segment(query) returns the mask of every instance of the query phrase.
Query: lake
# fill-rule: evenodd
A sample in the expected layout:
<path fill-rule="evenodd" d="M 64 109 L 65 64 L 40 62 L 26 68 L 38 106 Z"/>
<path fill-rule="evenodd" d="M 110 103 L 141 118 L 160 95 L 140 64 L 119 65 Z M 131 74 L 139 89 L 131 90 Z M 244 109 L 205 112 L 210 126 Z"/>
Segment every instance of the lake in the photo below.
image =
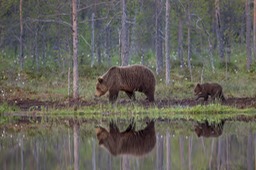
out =
<path fill-rule="evenodd" d="M 111 149 L 106 147 L 107 142 L 100 146 L 95 130 L 97 125 L 100 125 L 109 131 L 109 122 L 105 121 L 75 120 L 77 121 L 64 120 L 58 121 L 57 119 L 51 122 L 45 121 L 31 123 L 26 121 L 22 121 L 0 126 L 0 169 L 5 170 L 14 170 L 18 169 L 31 170 L 41 169 L 52 170 L 78 169 L 99 170 L 125 169 L 140 170 L 158 169 L 156 170 L 177 169 L 255 169 L 256 151 L 256 125 L 254 121 L 249 122 L 237 121 L 221 121 L 217 123 L 187 121 L 175 120 L 156 120 L 154 123 L 154 134 L 148 138 L 146 129 L 147 125 L 145 120 L 135 121 L 136 127 L 129 127 L 130 121 L 120 120 L 115 121 L 115 126 L 122 131 L 128 130 L 121 135 L 112 139 L 119 138 Z M 122 151 L 115 155 L 110 150 L 116 150 L 120 147 Z M 123 138 L 124 133 L 132 133 L 131 138 Z M 143 144 L 137 144 L 134 140 L 137 140 Z M 136 131 L 145 129 L 142 133 Z M 148 150 L 143 151 L 143 147 Z M 124 142 L 127 140 L 128 144 Z"/>

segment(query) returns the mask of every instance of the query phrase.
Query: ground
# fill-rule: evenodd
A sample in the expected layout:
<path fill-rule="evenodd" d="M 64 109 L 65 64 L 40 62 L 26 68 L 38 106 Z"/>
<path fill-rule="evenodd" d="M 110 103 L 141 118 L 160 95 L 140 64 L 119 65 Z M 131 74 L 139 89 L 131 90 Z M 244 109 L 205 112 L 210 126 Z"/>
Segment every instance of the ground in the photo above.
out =
<path fill-rule="evenodd" d="M 18 99 L 15 99 L 7 101 L 8 104 L 15 105 L 20 108 L 20 110 L 24 111 L 37 110 L 41 110 L 41 108 L 53 108 L 58 109 L 71 107 L 76 106 L 92 106 L 96 105 L 100 103 L 105 104 L 109 103 L 108 102 L 107 100 L 98 100 L 88 101 L 82 100 L 76 101 L 72 100 L 60 101 L 51 102 L 53 101 L 41 101 L 28 99 L 22 100 Z M 193 106 L 202 104 L 206 105 L 212 103 L 212 101 L 209 101 L 205 102 L 201 100 L 197 101 L 194 100 L 196 99 L 191 99 L 186 99 L 179 100 L 171 99 L 157 100 L 153 103 L 147 102 L 148 101 L 141 100 L 135 101 L 145 107 L 150 107 L 151 105 L 156 106 L 159 108 L 163 108 L 175 106 Z M 221 104 L 234 107 L 242 109 L 245 108 L 256 108 L 256 97 L 252 98 L 246 97 L 242 98 L 229 98 L 224 102 Z M 117 103 L 117 104 L 121 105 L 125 105 L 130 103 L 133 102 L 127 99 L 119 99 Z M 4 101 L 0 101 L 1 104 Z"/>

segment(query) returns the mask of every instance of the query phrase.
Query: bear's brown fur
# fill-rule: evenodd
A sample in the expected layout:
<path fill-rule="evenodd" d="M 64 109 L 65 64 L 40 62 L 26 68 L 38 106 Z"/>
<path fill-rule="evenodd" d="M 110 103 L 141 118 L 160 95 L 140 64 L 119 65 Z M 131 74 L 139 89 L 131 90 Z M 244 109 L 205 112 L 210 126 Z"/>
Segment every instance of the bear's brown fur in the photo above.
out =
<path fill-rule="evenodd" d="M 199 123 L 196 125 L 195 126 L 195 131 L 198 137 L 202 137 L 200 136 L 207 137 L 220 137 L 218 136 L 222 135 L 224 125 L 225 121 L 223 119 L 220 123 L 216 124 L 214 124 L 210 125 L 208 121 L 206 121 L 203 123 Z"/>
<path fill-rule="evenodd" d="M 195 95 L 197 96 L 196 100 L 198 100 L 200 98 L 204 98 L 204 101 L 207 101 L 208 100 L 208 96 L 210 95 L 212 99 L 216 99 L 214 98 L 221 99 L 223 101 L 225 101 L 225 98 L 223 94 L 222 87 L 222 86 L 217 83 L 205 83 L 203 84 L 197 84 L 194 90 Z"/>
<path fill-rule="evenodd" d="M 152 71 L 148 68 L 142 65 L 133 65 L 131 66 L 119 66 L 121 67 L 115 66 L 110 68 L 105 74 L 98 78 L 98 81 L 96 85 L 96 89 L 95 96 L 99 97 L 103 95 L 108 91 L 109 91 L 109 101 L 113 103 L 117 100 L 118 95 L 119 91 L 124 91 L 129 97 L 130 98 L 135 100 L 135 91 L 138 91 L 144 93 L 149 101 L 154 101 L 154 96 L 156 81 L 155 77 Z"/>
<path fill-rule="evenodd" d="M 142 156 L 150 152 L 154 147 L 156 143 L 156 137 L 155 130 L 154 121 L 152 121 L 148 122 L 146 127 L 144 129 L 137 131 L 135 131 L 135 124 L 133 121 L 124 132 L 119 132 L 119 129 L 116 124 L 112 121 L 111 121 L 109 125 L 109 133 L 105 128 L 101 127 L 96 128 L 96 133 L 99 144 L 101 146 L 108 150 L 111 154 L 115 156 L 120 155 L 127 154 L 135 156 Z"/>

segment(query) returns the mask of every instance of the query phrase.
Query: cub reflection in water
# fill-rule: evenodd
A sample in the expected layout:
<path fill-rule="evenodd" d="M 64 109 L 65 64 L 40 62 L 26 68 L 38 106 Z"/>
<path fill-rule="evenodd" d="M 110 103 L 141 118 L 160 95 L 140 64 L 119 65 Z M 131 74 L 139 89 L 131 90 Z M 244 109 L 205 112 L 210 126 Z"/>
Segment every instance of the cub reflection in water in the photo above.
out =
<path fill-rule="evenodd" d="M 195 125 L 195 131 L 198 137 L 202 136 L 205 137 L 218 137 L 222 135 L 220 134 L 222 134 L 225 121 L 223 120 L 221 120 L 221 122 L 217 124 L 211 124 L 211 126 L 207 120 L 205 122 L 201 123 L 197 122 L 197 125 Z"/>
<path fill-rule="evenodd" d="M 119 129 L 114 121 L 112 120 L 109 124 L 109 131 L 102 127 L 98 127 L 96 128 L 96 132 L 97 138 L 99 142 L 99 145 L 108 150 L 114 156 L 127 154 L 135 156 L 142 156 L 150 152 L 154 147 L 156 143 L 156 138 L 154 122 L 153 120 L 147 122 L 147 126 L 143 129 L 136 131 L 135 130 L 135 123 L 133 119 L 125 131 L 121 132 L 120 133 Z"/>

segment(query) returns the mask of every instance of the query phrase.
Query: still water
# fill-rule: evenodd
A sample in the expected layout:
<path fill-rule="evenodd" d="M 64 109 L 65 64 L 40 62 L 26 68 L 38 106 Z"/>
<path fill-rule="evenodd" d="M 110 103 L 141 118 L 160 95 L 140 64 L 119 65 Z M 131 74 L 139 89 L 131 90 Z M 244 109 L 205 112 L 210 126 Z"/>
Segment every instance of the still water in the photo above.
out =
<path fill-rule="evenodd" d="M 0 127 L 1 132 L 0 141 L 0 170 L 35 170 L 39 169 L 52 170 L 78 169 L 99 170 L 111 170 L 120 169 L 129 170 L 172 169 L 177 170 L 196 169 L 255 169 L 256 159 L 256 122 L 223 121 L 216 124 L 210 124 L 206 122 L 176 121 L 155 121 L 154 126 L 150 127 L 145 121 L 141 121 L 132 123 L 125 121 L 113 123 L 109 122 L 86 122 L 73 123 L 61 122 L 51 124 L 47 123 L 29 124 L 16 124 Z M 96 135 L 98 123 L 107 131 L 105 135 Z M 108 142 L 99 140 L 105 137 L 109 137 Z M 130 137 L 124 136 L 129 133 Z M 109 128 L 112 128 L 109 133 Z M 119 134 L 113 134 L 114 132 Z"/>

